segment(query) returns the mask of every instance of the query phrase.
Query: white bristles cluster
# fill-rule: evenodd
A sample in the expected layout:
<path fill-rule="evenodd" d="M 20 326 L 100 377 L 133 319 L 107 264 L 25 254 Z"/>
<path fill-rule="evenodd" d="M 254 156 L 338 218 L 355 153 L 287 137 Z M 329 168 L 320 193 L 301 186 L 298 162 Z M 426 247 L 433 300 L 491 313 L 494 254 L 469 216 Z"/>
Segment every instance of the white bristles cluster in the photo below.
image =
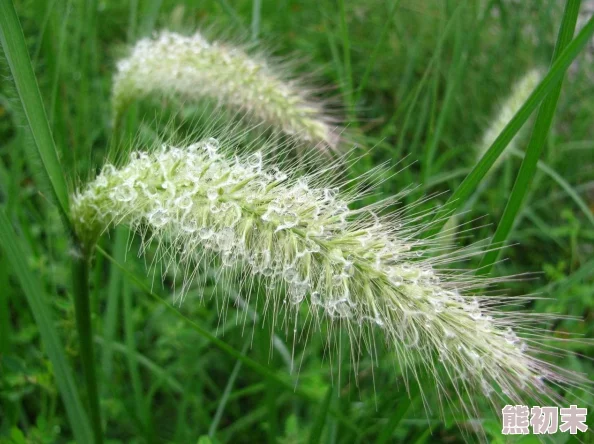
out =
<path fill-rule="evenodd" d="M 513 87 L 510 94 L 501 105 L 498 113 L 494 116 L 488 129 L 485 131 L 477 153 L 480 159 L 488 149 L 525 102 L 541 80 L 543 75 L 542 71 L 538 69 L 532 69 L 525 74 Z M 517 134 L 509 143 L 508 148 L 516 148 L 520 134 Z M 505 152 L 496 161 L 495 165 L 499 165 L 504 158 Z"/>
<path fill-rule="evenodd" d="M 401 365 L 415 375 L 414 365 L 420 358 L 425 368 L 435 374 L 438 387 L 443 388 L 437 377 L 437 366 L 443 366 L 458 392 L 481 390 L 484 394 L 527 392 L 542 394 L 547 390 L 542 378 L 561 380 L 550 367 L 535 357 L 531 346 L 536 341 L 517 337 L 524 320 L 520 314 L 499 312 L 494 308 L 510 299 L 465 294 L 468 289 L 484 285 L 452 271 L 440 271 L 435 267 L 448 261 L 447 257 L 428 257 L 424 249 L 431 244 L 417 239 L 421 229 L 413 218 L 408 219 L 395 214 L 380 216 L 378 205 L 355 210 L 348 208 L 358 197 L 356 192 L 347 192 L 328 186 L 321 173 L 297 177 L 263 161 L 262 152 L 238 154 L 212 138 L 186 147 L 165 146 L 153 152 L 135 152 L 123 168 L 106 165 L 98 177 L 72 197 L 72 215 L 79 237 L 92 245 L 101 233 L 118 224 L 126 224 L 150 240 L 167 243 L 167 249 L 185 273 L 185 290 L 195 276 L 198 264 L 216 264 L 238 278 L 248 299 L 253 286 L 266 285 L 266 306 L 276 317 L 280 310 L 295 315 L 304 311 L 319 326 L 324 319 L 346 326 L 355 355 L 366 349 L 373 354 L 372 331 L 381 331 L 388 347 L 395 352 Z"/>
<path fill-rule="evenodd" d="M 261 57 L 252 57 L 239 48 L 215 41 L 209 42 L 199 32 L 190 37 L 171 32 L 163 31 L 153 39 L 146 38 L 137 42 L 129 57 L 119 61 L 114 79 L 112 102 L 116 119 L 130 102 L 141 97 L 153 94 L 174 94 L 185 100 L 210 99 L 235 112 L 240 110 L 272 130 L 289 135 L 296 140 L 314 144 L 321 148 L 336 148 L 339 140 L 337 128 L 331 122 L 320 103 L 315 100 L 310 92 L 293 81 L 287 81 Z"/>

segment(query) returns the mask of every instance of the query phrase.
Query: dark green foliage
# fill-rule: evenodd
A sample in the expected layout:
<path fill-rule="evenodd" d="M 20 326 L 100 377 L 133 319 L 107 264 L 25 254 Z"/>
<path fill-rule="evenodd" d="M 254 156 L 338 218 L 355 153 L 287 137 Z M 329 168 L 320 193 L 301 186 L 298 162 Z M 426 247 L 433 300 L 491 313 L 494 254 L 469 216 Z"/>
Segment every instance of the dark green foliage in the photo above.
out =
<path fill-rule="evenodd" d="M 200 25 L 213 25 L 219 33 L 248 41 L 255 36 L 280 57 L 304 57 L 296 67 L 298 73 L 316 72 L 321 85 L 334 87 L 320 94 L 346 104 L 342 117 L 370 153 L 346 172 L 351 179 L 384 162 L 410 165 L 397 175 L 388 175 L 368 203 L 392 195 L 413 184 L 421 185 L 402 204 L 431 193 L 439 196 L 417 208 L 425 211 L 445 202 L 477 164 L 476 145 L 509 89 L 529 68 L 549 66 L 563 11 L 560 1 L 385 1 L 281 1 L 65 0 L 20 0 L 15 3 L 66 183 L 71 189 L 96 171 L 115 144 L 109 111 L 111 77 L 128 44 L 160 27 L 190 32 Z M 325 350 L 324 336 L 314 335 L 292 350 L 292 339 L 284 327 L 277 327 L 274 347 L 266 320 L 244 322 L 245 311 L 231 305 L 221 319 L 215 301 L 222 290 L 213 277 L 202 300 L 191 290 L 182 305 L 172 303 L 176 277 L 170 272 L 163 281 L 148 272 L 153 250 L 143 260 L 136 257 L 139 244 L 124 229 L 103 237 L 90 269 L 92 318 L 105 442 L 293 443 L 410 442 L 459 442 L 478 439 L 474 426 L 479 421 L 489 442 L 505 442 L 497 414 L 479 400 L 475 418 L 467 418 L 455 404 L 438 405 L 430 375 L 420 375 L 428 412 L 416 387 L 407 388 L 399 365 L 379 340 L 376 366 L 366 354 L 361 357 L 355 381 L 348 348 Z M 46 133 L 28 135 L 26 118 L 7 63 L 0 64 L 0 412 L 0 443 L 67 442 L 90 431 L 84 419 L 76 420 L 78 397 L 64 398 L 64 387 L 84 387 L 70 278 L 71 251 L 68 234 L 37 173 L 40 167 L 30 156 L 39 141 L 50 156 Z M 567 343 L 554 360 L 563 366 L 587 374 L 594 373 L 592 344 L 594 308 L 594 218 L 594 103 L 591 99 L 594 70 L 587 47 L 568 69 L 541 162 L 507 239 L 511 246 L 502 251 L 491 275 L 540 274 L 502 286 L 511 295 L 537 294 L 546 298 L 527 303 L 529 311 L 575 316 L 549 324 L 553 336 L 577 335 L 581 340 Z M 528 141 L 525 137 L 487 182 L 469 187 L 470 210 L 459 217 L 457 243 L 468 245 L 493 235 L 506 207 Z M 130 108 L 119 137 L 124 145 L 141 130 L 138 140 L 150 139 L 162 121 L 186 125 L 200 110 L 178 109 L 176 103 L 146 100 Z M 592 394 L 578 390 L 563 401 L 592 406 Z M 459 266 L 478 267 L 480 256 Z M 56 358 L 70 367 L 55 368 Z M 48 316 L 39 321 L 39 309 Z"/>

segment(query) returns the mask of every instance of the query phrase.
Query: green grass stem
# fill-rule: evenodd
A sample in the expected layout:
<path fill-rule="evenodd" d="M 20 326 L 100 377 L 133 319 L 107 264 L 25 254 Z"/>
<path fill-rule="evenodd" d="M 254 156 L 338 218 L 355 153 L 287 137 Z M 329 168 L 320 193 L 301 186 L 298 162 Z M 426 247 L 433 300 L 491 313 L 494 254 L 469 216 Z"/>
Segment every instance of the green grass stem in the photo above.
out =
<path fill-rule="evenodd" d="M 89 255 L 85 252 L 81 252 L 80 256 L 75 257 L 72 262 L 72 270 L 73 290 L 77 329 L 79 338 L 80 352 L 80 359 L 84 373 L 91 423 L 93 430 L 94 440 L 95 444 L 102 444 L 103 438 L 95 362 L 89 289 L 89 274 L 90 262 Z"/>

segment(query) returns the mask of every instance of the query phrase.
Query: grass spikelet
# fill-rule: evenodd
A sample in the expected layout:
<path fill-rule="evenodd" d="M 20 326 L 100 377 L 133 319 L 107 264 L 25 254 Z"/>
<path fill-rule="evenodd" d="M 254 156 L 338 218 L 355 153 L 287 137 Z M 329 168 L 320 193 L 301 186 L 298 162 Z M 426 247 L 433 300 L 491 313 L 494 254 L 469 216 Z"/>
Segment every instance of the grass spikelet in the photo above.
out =
<path fill-rule="evenodd" d="M 225 273 L 241 282 L 249 300 L 250 289 L 262 282 L 266 289 L 264 307 L 274 319 L 290 318 L 305 310 L 318 329 L 326 319 L 347 329 L 354 355 L 374 352 L 373 336 L 378 332 L 408 374 L 417 379 L 416 363 L 420 362 L 435 378 L 437 390 L 449 398 L 453 394 L 444 392 L 440 367 L 454 385 L 458 397 L 465 393 L 504 394 L 514 399 L 527 392 L 538 396 L 550 393 L 543 379 L 559 383 L 567 379 L 537 357 L 539 339 L 526 326 L 526 319 L 514 312 L 497 311 L 496 306 L 513 303 L 514 299 L 472 295 L 472 290 L 487 283 L 440 267 L 456 259 L 456 254 L 431 257 L 427 252 L 435 241 L 420 240 L 418 235 L 425 227 L 418 222 L 419 216 L 404 217 L 401 213 L 382 215 L 381 204 L 355 210 L 348 208 L 362 195 L 355 190 L 329 187 L 325 178 L 333 172 L 325 171 L 295 177 L 264 161 L 262 152 L 239 154 L 224 142 L 212 138 L 184 147 L 166 145 L 152 152 L 134 152 L 126 165 L 120 168 L 107 164 L 96 179 L 72 196 L 72 216 L 80 237 L 92 245 L 101 233 L 118 224 L 127 224 L 143 236 L 145 245 L 152 241 L 158 242 L 162 257 L 174 261 L 185 273 L 183 294 L 196 276 L 199 264 L 216 264 Z M 528 333 L 523 339 L 518 335 L 526 328 Z"/>
<path fill-rule="evenodd" d="M 137 42 L 128 58 L 119 61 L 113 83 L 112 107 L 116 121 L 129 103 L 141 97 L 158 93 L 168 95 L 174 94 L 186 100 L 210 99 L 235 112 L 240 110 L 270 129 L 289 135 L 295 140 L 315 145 L 322 150 L 337 148 L 339 141 L 339 131 L 324 110 L 320 102 L 315 100 L 310 90 L 295 81 L 285 81 L 279 70 L 275 70 L 263 57 L 251 57 L 242 49 L 217 41 L 209 42 L 199 32 L 190 37 L 162 30 L 154 39 L 145 38 Z"/>
<path fill-rule="evenodd" d="M 501 105 L 497 114 L 492 120 L 490 125 L 483 135 L 483 137 L 478 147 L 477 156 L 480 159 L 510 121 L 527 99 L 541 80 L 543 75 L 542 71 L 538 69 L 532 69 L 525 74 L 513 87 L 510 94 Z M 508 152 L 513 148 L 515 148 L 522 133 L 518 133 L 510 142 L 508 146 Z M 494 169 L 499 165 L 505 156 L 500 156 L 493 168 Z"/>

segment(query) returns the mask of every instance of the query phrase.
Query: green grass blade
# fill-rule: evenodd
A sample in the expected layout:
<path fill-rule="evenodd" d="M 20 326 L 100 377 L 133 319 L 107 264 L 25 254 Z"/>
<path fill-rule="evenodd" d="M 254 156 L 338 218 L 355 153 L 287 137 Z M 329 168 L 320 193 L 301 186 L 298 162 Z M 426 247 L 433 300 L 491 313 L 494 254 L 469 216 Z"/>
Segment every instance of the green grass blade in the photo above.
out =
<path fill-rule="evenodd" d="M 217 0 L 217 3 L 221 6 L 222 10 L 229 15 L 233 22 L 241 31 L 245 32 L 246 28 L 241 18 L 235 10 L 229 3 L 227 0 Z"/>
<path fill-rule="evenodd" d="M 164 369 L 148 358 L 144 355 L 136 351 L 131 352 L 127 346 L 118 342 L 112 341 L 110 344 L 110 348 L 114 351 L 125 355 L 128 359 L 132 359 L 139 365 L 146 369 L 158 379 L 162 380 L 170 389 L 179 394 L 183 394 L 185 390 L 181 383 Z M 102 337 L 95 335 L 94 339 L 95 343 L 105 348 L 107 341 Z"/>
<path fill-rule="evenodd" d="M 382 444 L 390 441 L 392 435 L 400 423 L 411 406 L 421 394 L 420 385 L 414 382 L 410 387 L 410 391 L 401 396 L 395 412 L 390 418 L 388 424 L 386 424 L 377 440 L 377 444 Z"/>
<path fill-rule="evenodd" d="M 215 434 L 223 414 L 228 401 L 236 379 L 240 372 L 242 365 L 242 360 L 237 360 L 233 369 L 231 373 L 222 395 L 218 406 L 213 419 L 210 425 L 208 432 L 208 437 L 214 437 Z M 250 344 L 250 339 L 244 345 L 241 354 L 245 355 Z"/>
<path fill-rule="evenodd" d="M 424 89 L 430 78 L 429 73 L 438 73 L 434 67 L 438 62 L 442 54 L 445 42 L 451 31 L 456 29 L 456 26 L 459 22 L 461 12 L 463 4 L 459 4 L 447 22 L 443 31 L 440 35 L 432 55 L 420 79 L 411 94 L 409 94 L 410 100 L 406 100 L 401 108 L 407 112 L 401 122 L 397 146 L 397 152 L 401 152 L 405 139 L 406 131 L 414 115 L 414 112 L 422 90 Z M 396 112 L 390 120 L 390 123 L 400 118 L 401 113 Z"/>
<path fill-rule="evenodd" d="M 513 117 L 470 173 L 462 182 L 444 205 L 436 213 L 433 219 L 432 228 L 426 232 L 426 237 L 438 233 L 447 220 L 447 216 L 463 205 L 476 188 L 509 143 L 547 94 L 551 92 L 563 76 L 569 66 L 589 41 L 594 33 L 594 17 L 592 17 L 556 60 L 549 71 L 524 104 Z"/>
<path fill-rule="evenodd" d="M 122 291 L 123 306 L 124 328 L 125 343 L 127 350 L 128 371 L 130 376 L 137 418 L 143 422 L 143 426 L 148 429 L 149 424 L 144 422 L 146 416 L 143 389 L 137 362 L 134 356 L 137 352 L 133 319 L 132 304 L 132 292 L 128 281 L 124 279 Z"/>
<path fill-rule="evenodd" d="M 316 416 L 316 419 L 311 430 L 308 443 L 315 444 L 321 442 L 322 433 L 326 422 L 331 401 L 333 392 L 333 386 L 331 385 L 327 388 L 327 392 L 323 402 L 320 406 Z"/>
<path fill-rule="evenodd" d="M 68 215 L 68 190 L 49 125 L 35 76 L 33 70 L 24 37 L 19 20 L 11 0 L 0 0 L 0 39 L 29 125 L 46 174 L 52 187 L 52 191 L 63 215 Z"/>
<path fill-rule="evenodd" d="M 9 291 L 0 291 L 0 356 L 9 352 L 11 345 L 11 323 L 9 307 Z M 9 278 L 7 266 L 5 266 L 6 258 L 0 257 L 0 288 L 9 288 Z"/>
<path fill-rule="evenodd" d="M 467 53 L 468 50 L 466 41 L 462 42 L 463 36 L 461 28 L 457 28 L 455 39 L 453 60 L 448 77 L 447 85 L 443 101 L 440 107 L 439 115 L 436 121 L 432 136 L 428 141 L 424 149 L 423 170 L 423 182 L 426 182 L 432 176 L 432 172 L 435 154 L 445 126 L 447 123 L 459 88 L 462 82 L 464 68 L 468 60 Z M 435 80 L 439 80 L 438 75 Z M 438 103 L 435 100 L 434 104 Z"/>
<path fill-rule="evenodd" d="M 351 46 L 349 32 L 346 17 L 345 0 L 339 0 L 340 22 L 340 28 L 343 53 L 344 73 L 345 77 L 343 80 L 344 84 L 343 87 L 348 103 L 348 112 L 350 120 L 354 123 L 355 115 L 355 107 L 353 91 L 351 56 Z"/>
<path fill-rule="evenodd" d="M 594 226 L 594 214 L 586 202 L 582 199 L 577 190 L 576 190 L 558 173 L 544 162 L 539 160 L 537 164 L 537 168 L 554 180 L 559 185 L 581 210 L 590 223 Z M 515 149 L 508 152 L 513 155 L 520 158 L 524 158 L 525 154 L 521 151 Z"/>
<path fill-rule="evenodd" d="M 336 74 L 343 88 L 343 95 L 344 93 L 344 86 L 345 82 L 344 77 L 343 66 L 338 49 L 338 46 L 333 32 L 332 31 L 333 27 L 330 22 L 327 16 L 326 11 L 322 8 L 321 3 L 318 5 L 323 27 L 327 30 L 326 34 L 328 45 L 333 61 L 332 65 L 336 72 Z"/>
<path fill-rule="evenodd" d="M 119 322 L 119 306 L 120 302 L 122 274 L 118 267 L 112 266 L 109 271 L 109 277 L 107 291 L 107 299 L 103 325 L 103 336 L 105 342 L 101 359 L 104 375 L 108 379 L 111 377 L 113 368 L 113 356 L 111 348 L 111 344 L 114 340 Z M 125 259 L 128 234 L 128 230 L 124 227 L 116 227 L 113 243 L 113 253 L 116 260 L 121 262 Z"/>
<path fill-rule="evenodd" d="M 65 49 L 68 32 L 67 26 L 69 22 L 69 19 L 72 8 L 72 0 L 69 0 L 65 7 L 65 12 L 62 16 L 62 23 L 59 32 L 59 38 L 57 50 L 55 56 L 54 69 L 52 74 L 51 87 L 51 92 L 49 104 L 49 122 L 52 127 L 55 121 L 58 110 L 57 103 L 59 82 L 65 53 Z"/>
<path fill-rule="evenodd" d="M 32 62 L 33 66 L 38 66 L 39 58 L 43 41 L 46 37 L 46 33 L 50 19 L 51 13 L 56 7 L 57 0 L 52 0 L 47 3 L 41 24 L 39 33 L 37 38 L 37 42 L 34 50 L 32 56 Z"/>
<path fill-rule="evenodd" d="M 163 2 L 163 0 L 150 0 L 152 1 L 143 2 L 144 9 L 143 9 L 141 21 L 139 28 L 139 36 L 149 36 L 153 32 L 157 18 Z"/>
<path fill-rule="evenodd" d="M 92 318 L 90 308 L 89 285 L 90 287 L 89 279 L 90 259 L 86 252 L 78 256 L 73 256 L 71 271 L 72 281 L 72 292 L 74 301 L 76 325 L 79 343 L 79 358 L 83 371 L 91 425 L 93 429 L 94 441 L 95 444 L 103 444 L 103 439 L 102 422 L 100 408 L 100 400 L 98 392 L 98 385 L 96 373 L 94 346 L 92 330 Z"/>
<path fill-rule="evenodd" d="M 395 12 L 400 4 L 400 0 L 396 0 L 390 9 L 385 23 L 379 36 L 375 44 L 365 70 L 355 94 L 353 101 L 355 105 L 359 102 L 364 89 L 367 85 L 372 70 L 374 66 L 382 44 L 386 37 Z"/>
<path fill-rule="evenodd" d="M 528 146 L 508 202 L 490 245 L 499 246 L 504 245 L 513 227 L 523 202 L 532 182 L 542 150 L 546 142 L 556 109 L 562 86 L 562 77 L 543 102 L 539 110 Z M 551 63 L 555 63 L 571 41 L 575 30 L 581 0 L 567 0 L 564 13 Z M 490 248 L 484 256 L 479 267 L 478 274 L 488 274 L 501 252 L 501 248 Z"/>
<path fill-rule="evenodd" d="M 45 348 L 53 367 L 57 385 L 65 407 L 76 441 L 82 443 L 93 443 L 93 435 L 86 415 L 79 397 L 71 370 L 64 354 L 64 349 L 54 326 L 49 308 L 45 302 L 41 283 L 27 265 L 27 249 L 21 244 L 4 211 L 0 211 L 0 243 L 7 259 L 19 281 L 28 304 L 32 312 Z"/>
<path fill-rule="evenodd" d="M 574 272 L 560 281 L 556 281 L 552 282 L 542 289 L 542 292 L 550 294 L 554 293 L 561 294 L 572 286 L 580 282 L 586 282 L 590 277 L 594 275 L 594 259 L 591 259 Z"/>
<path fill-rule="evenodd" d="M 132 43 L 136 38 L 136 30 L 138 19 L 138 13 L 139 5 L 138 0 L 131 0 L 129 8 L 129 14 L 127 34 L 127 39 L 128 43 Z"/>
<path fill-rule="evenodd" d="M 257 41 L 260 32 L 261 12 L 261 0 L 252 0 L 252 11 L 251 32 L 251 36 L 252 40 Z"/>

